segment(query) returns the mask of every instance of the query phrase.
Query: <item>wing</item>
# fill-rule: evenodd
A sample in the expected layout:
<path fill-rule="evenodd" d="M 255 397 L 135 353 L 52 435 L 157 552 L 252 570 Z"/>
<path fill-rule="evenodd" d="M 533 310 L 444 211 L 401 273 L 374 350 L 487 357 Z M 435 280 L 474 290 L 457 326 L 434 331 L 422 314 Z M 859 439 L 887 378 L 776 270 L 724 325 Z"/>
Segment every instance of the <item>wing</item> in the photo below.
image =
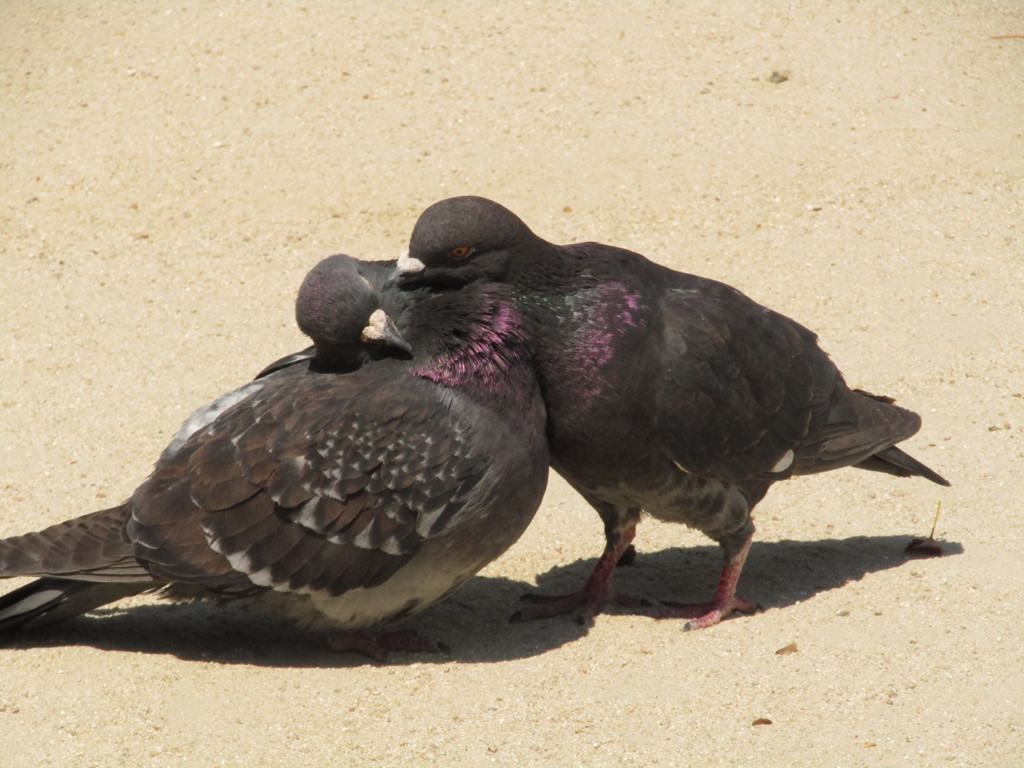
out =
<path fill-rule="evenodd" d="M 826 408 L 819 408 L 814 415 L 808 435 L 798 448 L 794 472 L 804 474 L 867 462 L 865 469 L 877 466 L 876 470 L 904 476 L 920 474 L 941 483 L 946 481 L 893 445 L 914 435 L 921 427 L 921 419 L 916 413 L 893 404 L 893 398 L 873 395 L 861 390 L 851 390 L 839 379 Z"/>
<path fill-rule="evenodd" d="M 343 375 L 321 374 L 273 378 L 248 400 L 194 435 L 166 466 L 158 470 L 135 494 L 129 532 L 141 557 L 159 578 L 199 583 L 211 589 L 234 594 L 265 588 L 286 591 L 324 591 L 331 594 L 380 584 L 406 563 L 424 540 L 446 533 L 488 468 L 484 457 L 475 453 L 460 423 L 442 404 L 432 383 L 376 368 Z"/>
<path fill-rule="evenodd" d="M 921 424 L 916 414 L 891 404 L 891 400 L 848 389 L 836 367 L 817 343 L 816 335 L 791 319 L 757 304 L 730 286 L 687 275 L 683 284 L 667 292 L 664 303 L 664 340 L 670 374 L 660 392 L 659 405 L 670 415 L 671 434 L 663 437 L 675 462 L 691 472 L 732 482 L 758 476 L 779 478 L 823 471 L 860 462 L 880 450 L 912 435 Z"/>
<path fill-rule="evenodd" d="M 817 344 L 815 335 L 795 322 L 761 306 L 725 284 L 685 275 L 686 283 L 666 292 L 663 303 L 664 337 L 667 375 L 659 393 L 659 407 L 668 417 L 661 435 L 673 460 L 691 473 L 733 481 L 768 473 L 784 464 L 786 454 L 805 439 L 812 427 L 813 416 L 829 400 L 839 378 L 838 371 Z"/>

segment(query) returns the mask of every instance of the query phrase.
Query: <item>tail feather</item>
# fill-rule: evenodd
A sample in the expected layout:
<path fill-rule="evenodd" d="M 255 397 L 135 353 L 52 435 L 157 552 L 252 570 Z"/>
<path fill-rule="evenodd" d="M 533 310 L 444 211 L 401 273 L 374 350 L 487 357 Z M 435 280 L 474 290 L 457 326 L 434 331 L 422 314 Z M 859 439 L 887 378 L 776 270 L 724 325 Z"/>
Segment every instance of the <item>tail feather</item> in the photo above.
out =
<path fill-rule="evenodd" d="M 849 466 L 903 477 L 920 476 L 940 485 L 950 486 L 947 480 L 896 446 L 916 433 L 922 424 L 918 414 L 894 404 L 894 398 L 874 394 L 858 389 L 849 389 L 840 381 L 830 399 L 825 419 L 812 428 L 811 437 L 798 448 L 793 468 L 793 474 L 809 474 L 845 466 Z"/>
<path fill-rule="evenodd" d="M 130 515 L 129 505 L 125 503 L 117 507 L 92 513 L 60 523 L 40 531 L 0 540 L 0 578 L 34 575 L 48 575 L 82 579 L 86 581 L 152 581 L 152 576 L 135 558 L 132 544 L 124 530 Z"/>
<path fill-rule="evenodd" d="M 30 625 L 47 624 L 85 612 L 104 604 L 161 586 L 134 556 L 132 544 L 124 530 L 130 515 L 128 503 L 89 514 L 35 532 L 0 540 L 0 577 L 39 576 L 43 577 L 0 597 L 0 634 Z"/>
<path fill-rule="evenodd" d="M 858 468 L 872 471 L 876 471 L 903 477 L 920 476 L 940 485 L 948 487 L 952 484 L 937 473 L 902 450 L 895 446 L 891 446 L 854 465 Z"/>
<path fill-rule="evenodd" d="M 58 622 L 86 612 L 102 605 L 158 587 L 156 584 L 124 583 L 94 583 L 80 580 L 46 577 L 35 581 L 0 597 L 0 634 L 22 629 L 30 625 L 34 627 Z"/>

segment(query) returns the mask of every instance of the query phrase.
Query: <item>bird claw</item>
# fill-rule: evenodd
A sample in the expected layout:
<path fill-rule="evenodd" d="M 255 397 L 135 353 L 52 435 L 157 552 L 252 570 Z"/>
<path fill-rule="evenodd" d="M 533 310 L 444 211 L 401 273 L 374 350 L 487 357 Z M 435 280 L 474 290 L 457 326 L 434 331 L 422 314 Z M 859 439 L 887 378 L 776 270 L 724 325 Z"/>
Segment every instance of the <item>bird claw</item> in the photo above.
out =
<path fill-rule="evenodd" d="M 683 624 L 683 631 L 689 631 L 708 628 L 717 624 L 734 613 L 752 614 L 762 610 L 761 606 L 755 602 L 734 596 L 724 601 L 707 603 L 687 603 L 663 602 L 663 607 L 652 612 L 651 617 L 659 619 L 690 619 Z"/>

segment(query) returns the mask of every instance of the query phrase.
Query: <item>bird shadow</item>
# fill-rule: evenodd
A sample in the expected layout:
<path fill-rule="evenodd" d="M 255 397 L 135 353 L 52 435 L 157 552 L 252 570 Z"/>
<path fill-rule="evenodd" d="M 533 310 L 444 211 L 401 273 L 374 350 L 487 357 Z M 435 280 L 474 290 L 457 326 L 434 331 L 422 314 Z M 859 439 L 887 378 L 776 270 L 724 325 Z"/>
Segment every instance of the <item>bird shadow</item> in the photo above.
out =
<path fill-rule="evenodd" d="M 20 633 L 4 645 L 8 651 L 75 645 L 114 651 L 173 655 L 183 660 L 271 667 L 349 667 L 375 663 L 359 654 L 330 652 L 321 636 L 296 629 L 291 622 L 236 603 L 218 606 L 207 603 L 176 604 L 160 603 L 129 608 L 107 607 L 54 626 Z M 592 558 L 554 567 L 537 577 L 537 585 L 502 577 L 475 576 L 451 598 L 403 624 L 425 636 L 444 641 L 452 648 L 450 654 L 393 654 L 389 663 L 492 663 L 536 656 L 586 636 L 588 629 L 571 615 L 509 626 L 508 619 L 527 592 L 564 593 L 580 588 L 597 561 Z M 873 573 L 899 567 L 916 558 L 906 553 L 907 536 L 859 536 L 850 538 L 801 541 L 754 542 L 739 586 L 742 594 L 767 609 L 783 609 Z M 613 579 L 618 591 L 647 599 L 698 602 L 707 600 L 716 585 L 722 558 L 716 545 L 638 553 L 631 566 L 618 568 Z M 943 542 L 944 554 L 962 554 L 962 544 Z M 628 613 L 632 611 L 615 607 L 609 613 Z"/>

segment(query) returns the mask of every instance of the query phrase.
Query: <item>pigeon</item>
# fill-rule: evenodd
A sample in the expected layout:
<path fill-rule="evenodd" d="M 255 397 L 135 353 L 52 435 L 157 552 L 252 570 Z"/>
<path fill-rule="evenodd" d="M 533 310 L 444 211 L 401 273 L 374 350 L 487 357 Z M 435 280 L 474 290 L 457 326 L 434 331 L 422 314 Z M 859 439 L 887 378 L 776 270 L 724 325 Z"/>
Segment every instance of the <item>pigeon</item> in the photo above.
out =
<path fill-rule="evenodd" d="M 440 646 L 407 631 L 371 633 L 436 603 L 511 546 L 532 519 L 545 490 L 549 462 L 544 431 L 546 417 L 519 313 L 501 286 L 482 284 L 474 290 L 442 293 L 400 291 L 380 284 L 380 274 L 361 274 L 363 262 L 339 254 L 320 263 L 305 280 L 297 298 L 297 322 L 314 340 L 314 348 L 270 366 L 264 375 L 193 414 L 146 479 L 124 503 L 31 533 L 0 540 L 0 577 L 37 576 L 41 578 L 0 598 L 0 633 L 66 618 L 128 595 L 158 589 L 171 599 L 247 600 L 284 614 L 311 631 L 327 631 L 332 649 L 360 651 L 379 659 L 392 650 L 434 651 Z"/>
<path fill-rule="evenodd" d="M 396 263 L 396 280 L 410 289 L 461 290 L 487 283 L 509 287 L 524 318 L 548 415 L 547 434 L 552 466 L 598 511 L 606 531 L 606 548 L 585 585 L 575 594 L 524 596 L 531 604 L 512 618 L 525 621 L 577 611 L 580 622 L 588 622 L 616 595 L 610 585 L 613 567 L 630 552 L 641 510 L 659 519 L 689 525 L 720 544 L 726 561 L 712 601 L 700 604 L 667 603 L 651 614 L 686 619 L 684 629 L 708 628 L 734 612 L 751 613 L 759 606 L 735 594 L 754 531 L 751 512 L 775 481 L 850 466 L 898 476 L 919 476 L 944 486 L 950 483 L 895 445 L 919 431 L 921 417 L 884 397 L 849 388 L 810 330 L 720 282 L 668 269 L 626 249 L 590 242 L 559 246 L 539 238 L 513 212 L 486 198 L 466 196 L 439 201 L 424 211 L 413 228 L 409 249 Z"/>

